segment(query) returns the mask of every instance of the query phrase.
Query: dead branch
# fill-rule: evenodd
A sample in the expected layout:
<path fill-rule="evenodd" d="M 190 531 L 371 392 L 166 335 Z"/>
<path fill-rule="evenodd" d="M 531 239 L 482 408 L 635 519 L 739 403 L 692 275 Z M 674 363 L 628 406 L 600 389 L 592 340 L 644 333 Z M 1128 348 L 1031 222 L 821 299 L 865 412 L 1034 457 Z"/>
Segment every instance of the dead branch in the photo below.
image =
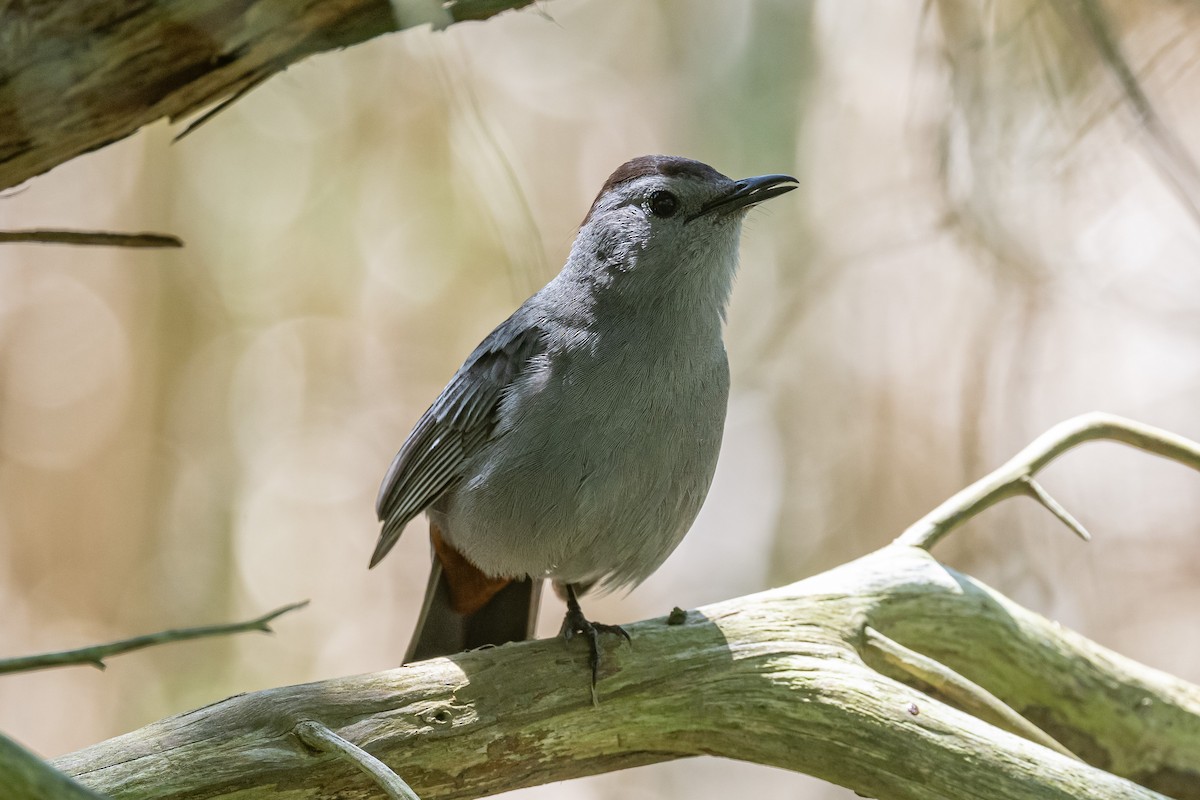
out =
<path fill-rule="evenodd" d="M 317 3 L 300 0 L 216 0 L 202 3 L 174 0 L 149 3 L 136 0 L 30 0 L 26 2 L 0 4 L 0 188 L 14 186 L 79 155 L 128 136 L 142 126 L 163 118 L 175 121 L 228 98 L 234 98 L 309 55 L 353 45 L 385 33 L 432 22 L 440 26 L 467 20 L 479 20 L 529 4 L 533 0 L 457 0 L 447 3 L 416 0 L 327 0 Z"/>
<path fill-rule="evenodd" d="M 1200 688 L 1111 652 L 936 561 L 926 548 L 960 522 L 1003 497 L 1025 492 L 1025 482 L 1052 458 L 1088 440 L 1112 439 L 1198 467 L 1200 444 L 1117 417 L 1089 414 L 1055 427 L 991 475 L 960 493 L 887 547 L 841 567 L 786 587 L 628 626 L 633 647 L 609 643 L 596 708 L 591 704 L 586 650 L 555 639 L 482 650 L 371 674 L 246 694 L 157 723 L 57 760 L 56 766 L 85 784 L 120 798 L 367 797 L 377 790 L 360 763 L 303 744 L 309 728 L 325 729 L 384 764 L 426 799 L 473 797 L 692 755 L 717 755 L 806 772 L 872 797 L 892 799 L 1027 798 L 1200 799 Z"/>

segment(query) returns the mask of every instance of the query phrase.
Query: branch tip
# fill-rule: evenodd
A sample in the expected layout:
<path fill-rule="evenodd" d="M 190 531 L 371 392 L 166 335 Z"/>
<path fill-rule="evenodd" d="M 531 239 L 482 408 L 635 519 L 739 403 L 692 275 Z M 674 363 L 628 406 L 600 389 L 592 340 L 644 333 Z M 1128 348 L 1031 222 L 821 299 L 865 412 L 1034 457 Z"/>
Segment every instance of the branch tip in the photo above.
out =
<path fill-rule="evenodd" d="M 1091 534 L 1060 504 L 1035 480 L 1030 476 L 1025 476 L 1021 481 L 1026 494 L 1035 500 L 1065 525 L 1069 529 L 1085 542 L 1090 542 L 1092 538 Z"/>

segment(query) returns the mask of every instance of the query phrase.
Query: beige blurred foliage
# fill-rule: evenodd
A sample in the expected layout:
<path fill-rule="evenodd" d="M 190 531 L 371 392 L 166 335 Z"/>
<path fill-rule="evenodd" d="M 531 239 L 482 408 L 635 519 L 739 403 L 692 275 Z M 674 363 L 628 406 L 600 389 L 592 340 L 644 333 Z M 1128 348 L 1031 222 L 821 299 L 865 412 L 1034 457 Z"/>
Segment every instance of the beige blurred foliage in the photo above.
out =
<path fill-rule="evenodd" d="M 1092 408 L 1116 412 L 1200 439 L 1200 229 L 1150 153 L 1150 142 L 1068 3 L 947 0 L 922 4 L 556 0 L 539 8 L 437 33 L 419 30 L 306 61 L 273 79 L 177 145 L 163 124 L 63 167 L 0 200 L 0 227 L 61 226 L 172 231 L 188 243 L 179 253 L 7 245 L 0 253 L 0 625 L 7 655 L 76 646 L 176 625 L 238 620 L 308 596 L 311 607 L 277 622 L 277 634 L 175 645 L 113 659 L 106 673 L 80 668 L 0 678 L 0 729 L 51 756 L 243 690 L 392 667 L 401 656 L 424 587 L 428 548 L 419 523 L 377 571 L 365 571 L 376 533 L 374 490 L 402 437 L 475 343 L 556 270 L 594 193 L 613 166 L 644 152 L 689 154 L 735 176 L 791 171 L 805 187 L 750 216 L 728 332 L 735 379 L 724 450 L 713 492 L 693 532 L 660 573 L 630 595 L 597 599 L 588 610 L 604 621 L 635 620 L 801 578 L 884 544 L 907 524 L 1055 422 Z M 1044 482 L 1096 535 L 1085 547 L 1030 502 L 1012 501 L 963 530 L 939 553 L 1014 598 L 1124 653 L 1194 681 L 1200 680 L 1200 476 L 1112 445 L 1070 454 Z M 1200 154 L 1200 17 L 1191 6 L 1159 1 L 1121 5 L 1109 22 L 1146 93 L 1186 150 Z M 702 759 L 523 792 L 525 797 L 724 797 L 747 790 L 814 799 L 853 796 L 805 776 Z M 552 633 L 562 609 L 550 601 L 542 623 Z"/>

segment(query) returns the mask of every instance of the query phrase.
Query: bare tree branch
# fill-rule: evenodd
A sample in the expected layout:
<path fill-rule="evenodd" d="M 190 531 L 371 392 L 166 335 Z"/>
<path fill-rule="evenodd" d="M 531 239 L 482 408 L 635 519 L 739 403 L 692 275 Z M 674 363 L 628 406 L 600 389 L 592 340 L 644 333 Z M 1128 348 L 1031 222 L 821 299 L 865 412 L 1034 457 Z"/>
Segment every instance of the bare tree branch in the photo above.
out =
<path fill-rule="evenodd" d="M 1117 655 L 935 561 L 926 548 L 958 523 L 1000 498 L 1025 491 L 1025 480 L 1056 456 L 1083 442 L 1108 438 L 1200 467 L 1200 447 L 1178 436 L 1109 415 L 1091 414 L 1056 426 L 995 472 L 949 501 L 890 546 L 826 573 L 779 589 L 629 626 L 635 647 L 608 645 L 597 707 L 590 702 L 586 649 L 555 639 L 480 650 L 378 673 L 240 695 L 63 757 L 55 765 L 85 784 L 123 798 L 327 798 L 369 795 L 374 776 L 402 775 L 423 798 L 468 798 L 691 755 L 718 755 L 804 772 L 886 800 L 1059 798 L 1200 800 L 1200 688 Z"/>
<path fill-rule="evenodd" d="M 1166 431 L 1113 415 L 1093 413 L 1080 416 L 1059 424 L 1038 438 L 1001 467 L 953 496 L 910 527 L 897 539 L 897 543 L 929 549 L 953 529 L 1004 499 L 1030 492 L 1029 480 L 1059 455 L 1087 441 L 1108 440 L 1126 444 L 1200 470 L 1200 444 Z M 1076 522 L 1072 526 L 1059 512 L 1053 512 L 1077 533 L 1083 528 Z M 1062 508 L 1052 499 L 1053 507 Z"/>
<path fill-rule="evenodd" d="M 1091 541 L 1091 534 L 1056 500 L 1035 480 L 1031 477 L 1027 477 L 1022 481 L 1025 493 L 1034 499 L 1058 519 L 1070 530 L 1086 542 Z"/>
<path fill-rule="evenodd" d="M 271 633 L 270 622 L 291 611 L 305 607 L 309 601 L 305 600 L 282 607 L 259 617 L 244 622 L 167 630 L 108 643 L 71 650 L 5 659 L 0 659 L 0 674 L 67 666 L 90 665 L 100 669 L 105 669 L 104 658 L 160 644 L 253 631 Z"/>
<path fill-rule="evenodd" d="M 149 233 L 128 233 L 47 229 L 0 231 L 0 243 L 27 243 L 105 246 L 132 248 L 183 248 L 183 243 L 179 238 L 169 234 Z"/>
<path fill-rule="evenodd" d="M 813 774 L 874 798 L 935 800 L 951 798 L 1145 800 L 1163 795 L 1110 773 L 1119 772 L 1149 783 L 1200 778 L 1200 689 L 1132 662 L 1021 608 L 937 562 L 922 549 L 893 545 L 857 561 L 789 587 L 693 610 L 681 626 L 653 619 L 629 627 L 635 647 L 608 647 L 597 708 L 590 703 L 586 649 L 552 639 L 481 650 L 377 673 L 239 695 L 56 760 L 55 766 L 87 785 L 121 798 L 322 798 L 370 796 L 375 784 L 358 769 L 330 756 L 314 756 L 295 734 L 298 724 L 315 721 L 379 759 L 424 798 L 468 798 L 692 755 L 719 755 Z M 970 678 L 1090 765 L 990 725 L 929 692 L 907 686 L 873 669 L 860 653 L 866 625 Z"/>
<path fill-rule="evenodd" d="M 189 0 L 165 0 L 149 3 L 138 0 L 32 0 L 0 4 L 0 188 L 16 185 L 74 157 L 125 137 L 144 125 L 164 117 L 174 121 L 250 88 L 309 55 L 356 44 L 381 34 L 429 22 L 432 12 L 441 23 L 486 19 L 502 11 L 527 5 L 533 0 L 456 0 L 450 3 L 387 0 L 216 0 L 200 3 Z"/>

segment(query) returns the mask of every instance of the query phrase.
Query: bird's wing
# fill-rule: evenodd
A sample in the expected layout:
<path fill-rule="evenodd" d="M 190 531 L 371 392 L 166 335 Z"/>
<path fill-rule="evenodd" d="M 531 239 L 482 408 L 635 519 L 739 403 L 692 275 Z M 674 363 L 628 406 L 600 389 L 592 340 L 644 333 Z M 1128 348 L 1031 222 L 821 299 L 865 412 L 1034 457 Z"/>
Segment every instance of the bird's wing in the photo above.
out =
<path fill-rule="evenodd" d="M 371 561 L 372 567 L 380 561 L 397 541 L 405 525 L 431 503 L 461 476 L 461 467 L 495 431 L 496 409 L 506 390 L 519 376 L 531 358 L 544 350 L 541 328 L 535 325 L 524 325 L 515 315 L 491 333 L 470 356 L 434 403 L 419 420 L 389 467 L 380 489 L 376 505 L 378 517 L 384 524 Z"/>

